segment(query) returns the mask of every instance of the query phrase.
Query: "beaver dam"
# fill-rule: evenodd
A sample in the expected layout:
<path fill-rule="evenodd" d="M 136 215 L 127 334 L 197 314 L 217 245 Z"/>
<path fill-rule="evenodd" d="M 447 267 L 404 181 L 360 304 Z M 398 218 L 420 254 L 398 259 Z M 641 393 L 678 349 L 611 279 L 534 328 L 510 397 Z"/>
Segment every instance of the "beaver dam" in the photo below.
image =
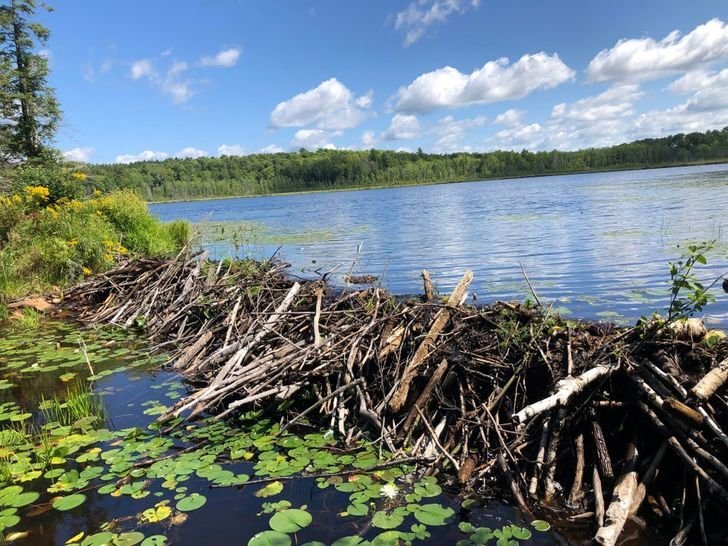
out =
<path fill-rule="evenodd" d="M 223 417 L 256 408 L 280 419 L 281 430 L 325 426 L 336 432 L 344 446 L 366 438 L 395 460 L 417 462 L 424 472 L 446 478 L 462 489 L 509 496 L 529 519 L 536 513 L 553 520 L 567 518 L 591 522 L 593 535 L 599 544 L 616 544 L 627 520 L 636 518 L 670 531 L 674 543 L 724 543 L 728 538 L 728 465 L 728 406 L 722 386 L 728 378 L 728 342 L 718 333 L 706 340 L 704 329 L 690 321 L 666 326 L 655 321 L 631 328 L 564 320 L 543 308 L 501 302 L 482 307 L 464 305 L 472 275 L 469 271 L 447 299 L 435 298 L 426 272 L 422 298 L 395 298 L 380 288 L 336 291 L 323 280 L 298 280 L 287 274 L 285 264 L 246 261 L 208 262 L 204 256 L 181 256 L 172 261 L 136 260 L 74 288 L 67 298 L 83 322 L 143 327 L 154 348 L 169 355 L 169 366 L 184 376 L 193 388 L 160 418 L 212 415 Z"/>

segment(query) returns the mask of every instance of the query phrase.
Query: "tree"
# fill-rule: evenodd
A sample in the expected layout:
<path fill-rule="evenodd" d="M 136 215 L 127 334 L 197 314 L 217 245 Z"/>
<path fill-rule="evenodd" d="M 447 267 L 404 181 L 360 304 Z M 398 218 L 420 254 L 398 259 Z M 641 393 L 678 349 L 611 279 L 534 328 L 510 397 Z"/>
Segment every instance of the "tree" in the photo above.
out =
<path fill-rule="evenodd" d="M 0 7 L 0 152 L 6 160 L 30 159 L 40 157 L 48 144 L 52 141 L 62 114 L 53 89 L 47 84 L 48 60 L 38 49 L 46 44 L 49 36 L 49 30 L 31 19 L 39 7 L 51 11 L 49 7 L 34 0 L 2 0 Z"/>

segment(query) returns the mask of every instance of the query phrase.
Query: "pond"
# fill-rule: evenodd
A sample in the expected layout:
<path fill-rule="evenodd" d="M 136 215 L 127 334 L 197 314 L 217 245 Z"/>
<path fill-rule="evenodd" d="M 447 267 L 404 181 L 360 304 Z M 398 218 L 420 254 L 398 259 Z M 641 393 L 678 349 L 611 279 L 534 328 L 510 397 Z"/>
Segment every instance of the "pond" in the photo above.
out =
<path fill-rule="evenodd" d="M 0 534 L 14 544 L 49 546 L 69 544 L 100 546 L 234 544 L 257 546 L 317 545 L 472 544 L 554 544 L 559 539 L 544 521 L 524 522 L 513 507 L 495 500 L 459 496 L 443 487 L 434 477 L 423 477 L 410 466 L 385 466 L 375 445 L 363 443 L 354 451 L 342 451 L 330 433 L 312 427 L 295 433 L 279 433 L 278 425 L 253 412 L 231 421 L 166 422 L 160 427 L 156 418 L 188 389 L 177 376 L 160 368 L 163 358 L 150 356 L 133 334 L 116 329 L 84 329 L 73 323 L 48 321 L 38 331 L 20 332 L 1 325 L 0 352 Z M 296 478 L 301 472 L 319 477 Z"/>
<path fill-rule="evenodd" d="M 421 269 L 428 269 L 441 293 L 450 292 L 466 269 L 474 269 L 473 295 L 480 301 L 523 299 L 530 295 L 521 268 L 522 264 L 540 299 L 554 305 L 563 315 L 628 323 L 669 306 L 669 261 L 678 259 L 690 243 L 715 239 L 708 266 L 698 269 L 699 277 L 709 282 L 728 271 L 728 241 L 724 232 L 728 202 L 728 165 L 706 166 L 446 184 L 441 185 L 155 204 L 150 209 L 163 220 L 184 219 L 200 224 L 206 246 L 216 258 L 231 254 L 268 257 L 275 253 L 292 264 L 292 273 L 311 277 L 335 270 L 331 277 L 342 284 L 347 273 L 376 275 L 381 285 L 396 293 L 418 293 L 422 290 Z M 706 320 L 715 327 L 728 328 L 728 299 L 717 286 L 713 291 L 718 301 L 708 306 Z"/>

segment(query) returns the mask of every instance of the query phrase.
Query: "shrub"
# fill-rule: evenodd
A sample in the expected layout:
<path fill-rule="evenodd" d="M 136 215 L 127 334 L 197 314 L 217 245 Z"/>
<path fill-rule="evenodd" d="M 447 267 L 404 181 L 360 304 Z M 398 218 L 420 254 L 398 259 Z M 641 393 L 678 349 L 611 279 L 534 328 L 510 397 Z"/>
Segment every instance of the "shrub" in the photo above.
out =
<path fill-rule="evenodd" d="M 0 301 L 7 297 L 44 289 L 51 285 L 61 286 L 75 282 L 84 276 L 108 270 L 120 259 L 129 255 L 165 256 L 177 253 L 189 239 L 189 225 L 183 222 L 164 224 L 149 214 L 146 204 L 136 193 L 125 191 L 80 200 L 64 196 L 51 203 L 51 191 L 43 186 L 27 186 L 20 192 L 8 197 L 0 197 Z"/>

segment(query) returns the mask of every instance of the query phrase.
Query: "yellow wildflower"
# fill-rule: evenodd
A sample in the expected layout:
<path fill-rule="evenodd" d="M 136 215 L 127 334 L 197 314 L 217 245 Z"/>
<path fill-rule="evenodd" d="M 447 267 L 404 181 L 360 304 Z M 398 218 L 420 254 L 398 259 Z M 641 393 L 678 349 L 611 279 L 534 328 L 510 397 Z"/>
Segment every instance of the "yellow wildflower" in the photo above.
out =
<path fill-rule="evenodd" d="M 73 248 L 74 248 L 77 246 L 78 242 L 76 239 L 72 239 L 68 241 L 68 245 Z"/>
<path fill-rule="evenodd" d="M 81 172 L 75 172 L 71 175 L 74 180 L 81 181 L 86 181 L 88 177 L 85 173 Z"/>
<path fill-rule="evenodd" d="M 113 261 L 114 258 L 112 254 L 108 253 L 107 252 L 104 256 L 104 259 L 107 261 Z"/>
<path fill-rule="evenodd" d="M 108 239 L 104 240 L 103 239 L 102 243 L 107 249 L 111 251 L 112 250 L 116 247 L 116 244 L 112 241 Z"/>
<path fill-rule="evenodd" d="M 44 201 L 48 200 L 50 192 L 48 188 L 43 186 L 26 186 L 25 189 L 26 197 L 32 200 Z"/>
<path fill-rule="evenodd" d="M 128 254 L 128 249 L 121 245 L 119 245 L 117 249 L 117 251 L 118 253 L 123 255 Z"/>
<path fill-rule="evenodd" d="M 92 270 L 87 267 L 84 266 L 82 269 L 82 273 L 87 276 L 91 275 L 92 274 Z"/>
<path fill-rule="evenodd" d="M 103 193 L 100 190 L 96 189 L 94 189 L 92 193 L 93 196 L 96 197 L 100 196 Z"/>

